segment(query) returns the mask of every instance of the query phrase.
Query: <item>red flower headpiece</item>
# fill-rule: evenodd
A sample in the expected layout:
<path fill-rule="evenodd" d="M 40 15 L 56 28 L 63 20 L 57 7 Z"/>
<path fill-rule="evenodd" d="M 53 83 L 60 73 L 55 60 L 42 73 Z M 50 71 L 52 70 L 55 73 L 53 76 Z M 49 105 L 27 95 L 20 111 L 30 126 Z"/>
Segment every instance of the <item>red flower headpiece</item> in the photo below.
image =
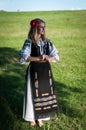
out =
<path fill-rule="evenodd" d="M 36 20 L 32 20 L 31 23 L 30 23 L 33 28 L 37 28 L 39 24 L 40 23 Z"/>

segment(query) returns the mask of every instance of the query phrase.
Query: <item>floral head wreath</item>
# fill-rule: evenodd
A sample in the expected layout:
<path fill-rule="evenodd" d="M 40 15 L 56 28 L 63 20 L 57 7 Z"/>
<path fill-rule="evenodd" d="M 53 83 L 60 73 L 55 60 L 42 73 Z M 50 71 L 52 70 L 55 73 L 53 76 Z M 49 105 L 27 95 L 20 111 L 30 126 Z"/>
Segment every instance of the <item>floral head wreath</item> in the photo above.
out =
<path fill-rule="evenodd" d="M 30 23 L 31 27 L 33 28 L 37 28 L 39 24 L 40 23 L 36 20 L 32 20 Z"/>

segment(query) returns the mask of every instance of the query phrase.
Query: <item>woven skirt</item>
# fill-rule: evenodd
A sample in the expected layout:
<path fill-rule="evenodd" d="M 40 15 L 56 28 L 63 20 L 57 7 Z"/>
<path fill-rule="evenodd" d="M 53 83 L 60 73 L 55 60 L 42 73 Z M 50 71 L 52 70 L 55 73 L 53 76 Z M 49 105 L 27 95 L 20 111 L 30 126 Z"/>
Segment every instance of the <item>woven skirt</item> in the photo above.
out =
<path fill-rule="evenodd" d="M 55 91 L 55 86 L 52 73 L 50 63 L 48 62 L 39 63 L 31 62 L 27 70 L 26 77 L 27 80 L 26 80 L 28 83 L 28 79 L 30 82 L 29 89 L 30 92 L 26 92 L 28 91 L 27 85 L 26 89 L 24 101 L 24 110 L 23 115 L 25 114 L 29 116 L 30 116 L 29 112 L 32 113 L 30 112 L 32 111 L 28 111 L 28 113 L 25 113 L 26 107 L 30 110 L 30 106 L 32 110 L 33 109 L 32 115 L 34 116 L 34 120 L 36 120 L 46 118 L 50 116 L 50 114 L 54 113 L 55 111 L 57 114 L 58 110 L 58 106 L 57 97 Z M 31 102 L 32 103 L 28 102 L 28 105 L 27 103 L 27 97 L 29 96 L 28 94 L 32 95 L 29 98 L 31 98 Z M 29 77 L 28 76 L 28 71 L 29 73 Z M 29 72 L 28 70 L 29 68 Z M 27 78 L 31 78 L 29 79 Z M 29 118 L 28 116 L 27 118 Z M 29 100 L 30 100 L 30 99 L 28 99 Z"/>

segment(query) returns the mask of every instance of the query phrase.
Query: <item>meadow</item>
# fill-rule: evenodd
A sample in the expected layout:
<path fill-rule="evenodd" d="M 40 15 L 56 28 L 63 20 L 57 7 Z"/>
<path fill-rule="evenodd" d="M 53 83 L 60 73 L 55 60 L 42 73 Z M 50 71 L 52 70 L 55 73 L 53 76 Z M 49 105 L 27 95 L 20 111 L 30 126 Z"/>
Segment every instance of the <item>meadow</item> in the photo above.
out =
<path fill-rule="evenodd" d="M 34 12 L 0 12 L 0 130 L 85 130 L 86 128 L 86 10 L 80 10 L 82 11 L 77 10 L 79 11 L 56 11 Z M 38 125 L 34 127 L 31 127 L 28 122 L 24 121 L 22 118 L 22 112 L 23 100 L 25 81 L 25 75 L 28 64 L 24 65 L 21 65 L 19 61 L 19 52 L 23 45 L 24 41 L 27 37 L 29 27 L 29 23 L 32 18 L 40 18 L 46 21 L 46 34 L 49 39 L 53 42 L 59 52 L 60 60 L 59 62 L 55 63 L 51 63 L 51 65 L 54 77 L 56 89 L 56 91 L 58 98 L 60 113 L 57 115 L 53 115 L 50 121 L 48 122 L 44 122 L 45 124 L 41 129 Z"/>

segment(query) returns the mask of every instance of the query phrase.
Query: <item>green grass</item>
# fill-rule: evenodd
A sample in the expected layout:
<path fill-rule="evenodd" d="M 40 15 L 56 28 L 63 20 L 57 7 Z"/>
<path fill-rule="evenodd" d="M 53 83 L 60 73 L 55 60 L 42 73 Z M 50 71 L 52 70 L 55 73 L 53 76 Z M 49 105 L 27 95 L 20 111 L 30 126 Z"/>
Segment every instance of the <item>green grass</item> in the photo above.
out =
<path fill-rule="evenodd" d="M 14 12 L 16 13 L 10 12 L 0 12 L 0 122 L 0 130 L 56 130 L 85 130 L 86 128 L 86 86 L 86 71 L 85 67 L 86 63 L 86 10 L 81 10 L 83 11 L 62 11 L 40 12 Z M 25 122 L 22 118 L 22 112 L 23 100 L 25 80 L 25 71 L 27 67 L 27 63 L 26 65 L 20 65 L 19 60 L 19 52 L 28 33 L 30 19 L 39 17 L 45 20 L 46 22 L 47 27 L 46 29 L 47 33 L 47 37 L 50 38 L 57 48 L 59 52 L 60 60 L 58 63 L 53 63 L 51 64 L 54 77 L 55 81 L 57 95 L 59 104 L 60 112 L 58 115 L 53 115 L 53 116 L 49 122 L 45 122 L 45 125 L 41 128 L 38 127 L 40 126 L 31 127 L 28 122 Z"/>

